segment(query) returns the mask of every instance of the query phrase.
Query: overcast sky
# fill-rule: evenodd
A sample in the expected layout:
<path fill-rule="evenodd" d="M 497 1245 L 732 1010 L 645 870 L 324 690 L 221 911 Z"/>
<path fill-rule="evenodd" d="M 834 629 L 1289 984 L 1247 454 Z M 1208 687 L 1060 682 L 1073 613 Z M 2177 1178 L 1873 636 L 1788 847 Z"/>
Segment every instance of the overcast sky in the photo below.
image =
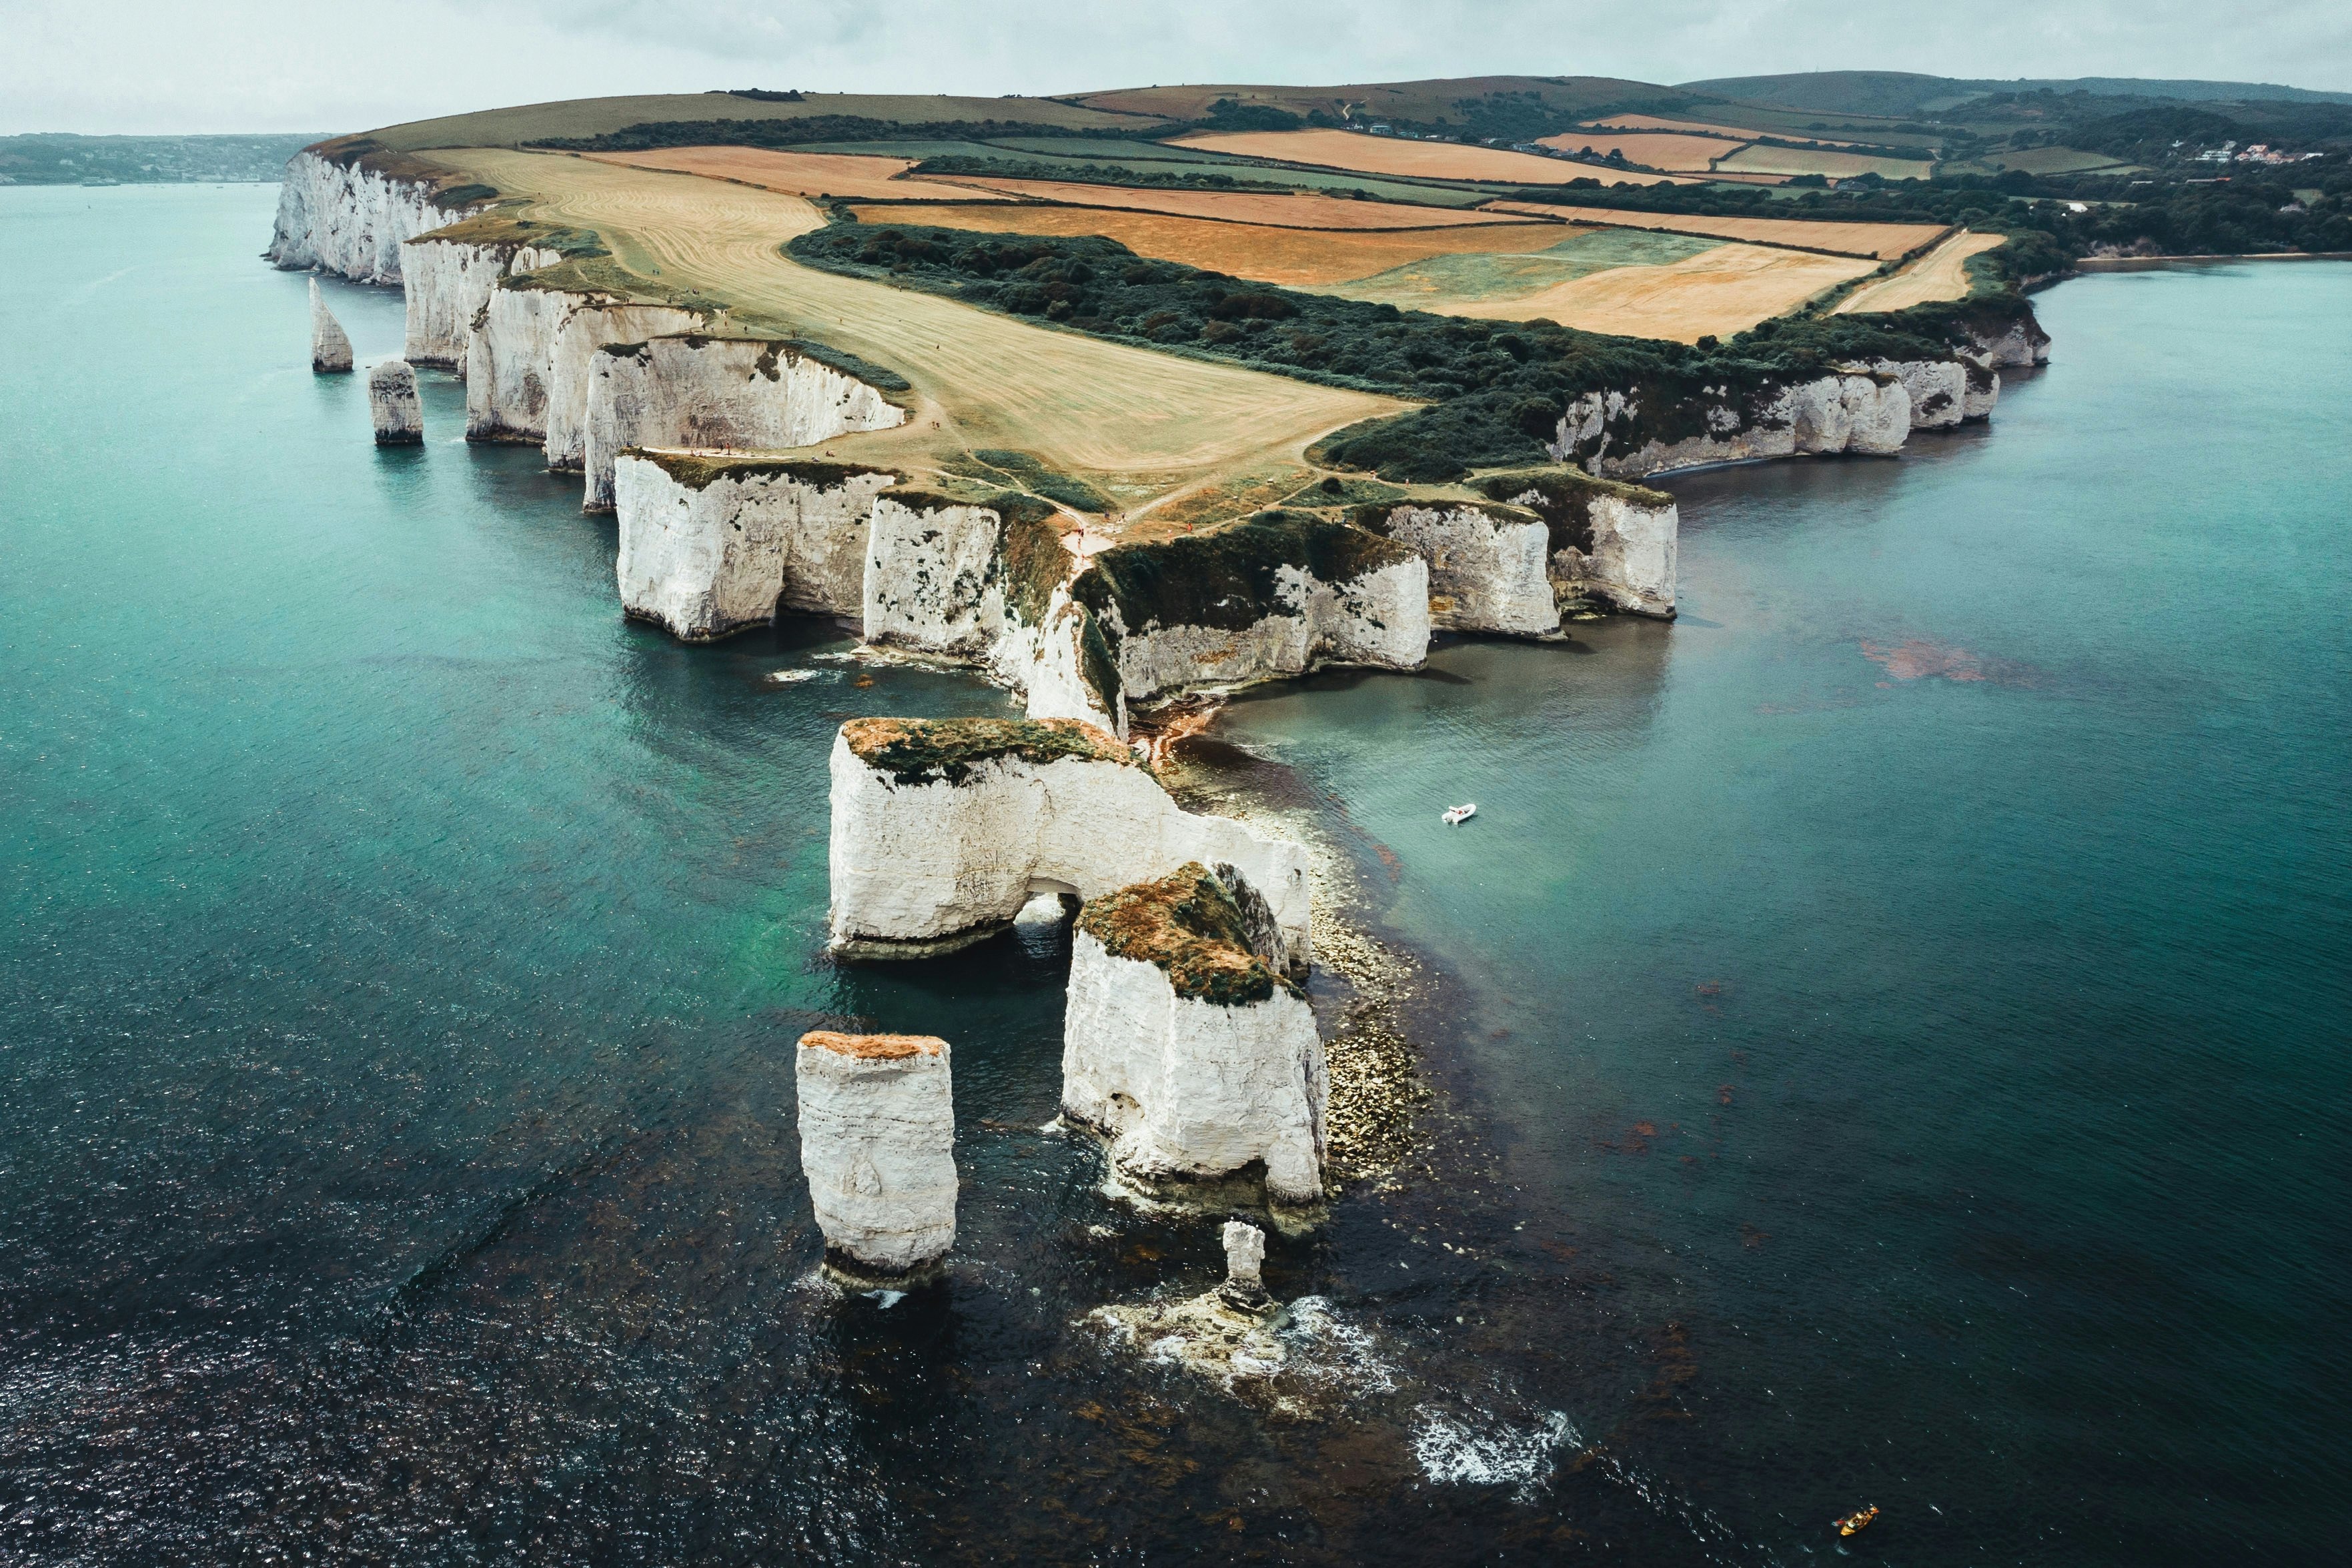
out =
<path fill-rule="evenodd" d="M 709 3 L 410 0 L 365 7 L 306 0 L 0 0 L 0 132 L 342 131 L 477 108 L 572 97 L 752 86 L 864 91 L 1055 92 L 1184 81 L 1319 84 L 1483 74 L 1610 75 L 1666 83 L 1731 75 L 1844 68 L 1900 69 L 1964 77 L 2139 76 L 2253 80 L 2352 91 L 2352 0 L 1988 0 L 1945 5 L 1852 4 L 1852 0 L 1181 0 L 1158 5 L 1095 0 L 718 0 Z"/>

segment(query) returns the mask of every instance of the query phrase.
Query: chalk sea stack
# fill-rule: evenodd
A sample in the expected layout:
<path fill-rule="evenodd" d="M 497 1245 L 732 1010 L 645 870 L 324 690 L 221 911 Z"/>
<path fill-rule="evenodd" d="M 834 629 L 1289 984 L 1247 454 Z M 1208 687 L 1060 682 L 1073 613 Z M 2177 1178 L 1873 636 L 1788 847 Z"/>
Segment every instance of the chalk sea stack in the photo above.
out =
<path fill-rule="evenodd" d="M 1223 1176 L 1262 1166 L 1267 1199 L 1276 1205 L 1308 1206 L 1322 1199 L 1329 1074 L 1311 1009 L 1298 986 L 1253 949 L 1251 921 L 1230 883 L 1246 886 L 1238 873 L 1192 862 L 1165 876 L 1087 903 L 1076 925 L 1065 1021 L 1063 1114 L 1108 1136 L 1112 1162 L 1120 1176 L 1145 1186 Z"/>
<path fill-rule="evenodd" d="M 372 367 L 367 377 L 370 408 L 375 441 L 378 445 L 418 444 L 423 441 L 423 424 L 420 402 L 414 371 L 405 361 L 393 359 Z"/>
<path fill-rule="evenodd" d="M 1071 894 L 1089 901 L 1170 873 L 1190 862 L 1231 864 L 1263 901 L 1276 942 L 1272 963 L 1284 973 L 1302 972 L 1308 960 L 1310 917 L 1306 849 L 1226 818 L 1186 814 L 1136 757 L 1106 730 L 1078 720 L 870 718 L 843 725 L 831 757 L 831 934 L 834 951 L 856 958 L 911 958 L 954 950 L 1005 930 L 1034 893 Z"/>
<path fill-rule="evenodd" d="M 795 1054 L 802 1160 L 817 1223 L 826 1239 L 828 1263 L 858 1278 L 898 1279 L 919 1272 L 946 1254 L 955 1239 L 958 1178 L 952 1155 L 954 1135 L 950 1047 L 937 1037 L 815 1031 L 802 1036 Z"/>
<path fill-rule="evenodd" d="M 315 277 L 310 282 L 312 332 L 311 359 L 314 373 L 348 373 L 354 368 L 352 346 L 345 332 L 327 307 Z"/>

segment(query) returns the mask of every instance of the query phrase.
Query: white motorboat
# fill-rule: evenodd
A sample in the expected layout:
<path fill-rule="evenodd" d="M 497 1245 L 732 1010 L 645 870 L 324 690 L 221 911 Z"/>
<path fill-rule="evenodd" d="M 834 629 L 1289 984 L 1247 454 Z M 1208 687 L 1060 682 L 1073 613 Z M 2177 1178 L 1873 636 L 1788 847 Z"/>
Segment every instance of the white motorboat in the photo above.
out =
<path fill-rule="evenodd" d="M 1449 808 L 1442 813 L 1442 821 L 1448 826 L 1458 825 L 1475 814 L 1477 808 L 1474 802 Z"/>

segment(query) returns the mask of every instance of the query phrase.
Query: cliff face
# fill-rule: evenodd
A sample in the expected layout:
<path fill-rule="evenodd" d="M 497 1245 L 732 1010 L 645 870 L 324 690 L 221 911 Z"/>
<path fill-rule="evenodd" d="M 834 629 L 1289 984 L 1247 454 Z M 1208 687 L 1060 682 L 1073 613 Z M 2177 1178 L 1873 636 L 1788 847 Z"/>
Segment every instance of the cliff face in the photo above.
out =
<path fill-rule="evenodd" d="M 1640 399 L 1617 392 L 1586 393 L 1572 402 L 1561 418 L 1549 449 L 1557 460 L 1579 465 L 1596 476 L 1629 480 L 1684 467 L 1802 455 L 1853 454 L 1888 455 L 1900 450 L 1911 426 L 1910 397 L 1899 378 L 1873 372 L 1839 372 L 1764 391 L 1760 397 L 1727 396 L 1685 412 L 1687 422 L 1702 427 L 1670 442 L 1648 434 L 1637 447 L 1627 444 L 1643 413 Z"/>
<path fill-rule="evenodd" d="M 1558 632 L 1560 619 L 1549 572 L 1549 528 L 1540 517 L 1477 503 L 1406 505 L 1389 509 L 1380 519 L 1382 533 L 1413 549 L 1427 563 L 1430 622 L 1446 629 L 1524 636 L 1543 636 Z"/>
<path fill-rule="evenodd" d="M 955 1235 L 958 1179 L 952 1155 L 954 1128 L 950 1046 L 938 1037 L 847 1034 L 817 1030 L 803 1036 L 794 1055 L 802 1160 L 814 1215 L 830 1249 L 859 1271 L 900 1276 L 932 1263 L 951 1248 Z"/>
<path fill-rule="evenodd" d="M 403 243 L 426 231 L 443 226 L 469 209 L 446 210 L 437 204 L 430 183 L 403 180 L 377 172 L 362 158 L 343 162 L 308 149 L 289 161 L 284 176 L 273 237 L 264 257 L 284 270 L 322 269 L 361 282 L 390 286 L 403 281 Z"/>
<path fill-rule="evenodd" d="M 895 473 L 782 460 L 709 465 L 670 455 L 624 453 L 615 461 L 615 507 L 619 522 L 618 586 L 625 613 L 657 623 L 686 642 L 711 642 L 793 611 L 856 618 L 862 614 L 869 518 L 877 494 L 897 481 Z"/>
<path fill-rule="evenodd" d="M 1424 662 L 1430 629 L 1428 567 L 1411 549 L 1346 524 L 1274 511 L 1211 533 L 1115 547 L 1095 557 L 1073 594 L 1095 612 L 1124 694 L 1130 702 L 1190 689 L 1235 686 L 1297 675 L 1329 664 L 1412 669 Z"/>
<path fill-rule="evenodd" d="M 1080 722 L 977 720 L 858 720 L 844 726 L 831 755 L 831 934 L 835 951 L 859 957 L 921 956 L 970 945 L 1007 927 L 1033 892 L 1059 892 L 1091 899 L 1164 874 L 1191 861 L 1233 865 L 1263 896 L 1282 939 L 1281 967 L 1302 969 L 1309 958 L 1310 922 L 1306 850 L 1231 820 L 1184 813 L 1115 737 Z"/>
<path fill-rule="evenodd" d="M 604 291 L 565 289 L 535 275 L 507 277 L 497 283 L 469 333 L 467 350 L 467 439 L 478 441 L 539 441 L 551 469 L 577 471 L 584 465 L 588 403 L 593 356 L 604 345 L 687 331 L 702 323 L 698 312 L 676 307 L 635 303 Z"/>
<path fill-rule="evenodd" d="M 464 371 L 468 336 L 499 282 L 506 277 L 557 264 L 562 257 L 554 250 L 517 242 L 485 242 L 445 237 L 436 232 L 408 240 L 402 248 L 402 269 L 406 309 L 405 358 L 411 362 Z"/>
<path fill-rule="evenodd" d="M 776 452 L 803 447 L 850 433 L 896 427 L 908 416 L 875 387 L 772 340 L 689 335 L 606 345 L 593 356 L 584 444 L 587 510 L 614 507 L 614 456 L 631 445 Z"/>
<path fill-rule="evenodd" d="M 1881 359 L 1869 367 L 1877 374 L 1892 377 L 1902 384 L 1909 400 L 1909 429 L 1953 429 L 1967 415 L 1968 370 L 1959 361 L 1892 361 Z"/>
<path fill-rule="evenodd" d="M 1329 1079 L 1324 1051 L 1305 998 L 1250 953 L 1229 890 L 1197 862 L 1088 904 L 1075 932 L 1065 1022 L 1063 1113 L 1108 1137 L 1112 1164 L 1124 1177 L 1146 1183 L 1217 1176 L 1262 1164 L 1268 1198 L 1281 1204 L 1309 1205 L 1321 1199 Z"/>

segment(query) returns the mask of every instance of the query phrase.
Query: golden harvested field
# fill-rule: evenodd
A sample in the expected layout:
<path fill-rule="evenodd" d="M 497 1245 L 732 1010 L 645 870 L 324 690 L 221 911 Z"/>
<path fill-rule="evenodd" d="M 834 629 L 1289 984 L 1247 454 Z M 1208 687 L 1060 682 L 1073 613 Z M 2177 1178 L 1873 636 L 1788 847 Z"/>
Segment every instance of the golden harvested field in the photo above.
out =
<path fill-rule="evenodd" d="M 1615 150 L 1633 162 L 1667 171 L 1706 172 L 1714 162 L 1740 150 L 1741 142 L 1711 137 L 1666 133 L 1590 131 L 1580 131 L 1540 139 L 1538 144 L 1573 152 L 1588 148 L 1603 156 Z"/>
<path fill-rule="evenodd" d="M 1835 313 L 1894 311 L 1922 303 L 1966 298 L 1970 287 L 1965 265 L 1968 258 L 1991 250 L 2004 243 L 2004 236 L 1963 230 L 1889 277 L 1866 286 L 1839 303 Z"/>
<path fill-rule="evenodd" d="M 1605 184 L 1642 184 L 1675 182 L 1669 176 L 1612 171 L 1497 149 L 1384 137 L 1334 130 L 1310 130 L 1291 131 L 1203 133 L 1180 138 L 1176 144 L 1227 153 L 1375 173 L 1531 185 L 1564 184 L 1576 178 L 1596 178 Z"/>
<path fill-rule="evenodd" d="M 1770 245 L 1792 246 L 1885 260 L 1895 258 L 1932 241 L 1947 231 L 1935 225 L 1864 224 L 1637 213 L 1573 205 L 1503 201 L 1486 204 L 1482 211 L 1506 211 L 1553 216 L 1573 222 L 1611 226 L 1647 228 Z"/>
<path fill-rule="evenodd" d="M 893 179 L 913 164 L 913 160 L 864 155 L 808 153 L 735 146 L 711 146 L 582 155 L 596 161 L 634 168 L 675 172 L 738 182 L 793 195 L 962 202 L 1007 199 L 930 182 Z"/>
<path fill-rule="evenodd" d="M 1548 319 L 1585 330 L 1691 342 L 1704 335 L 1728 337 L 1794 308 L 1818 293 L 1874 269 L 1869 258 L 1823 256 L 1754 246 L 1724 243 L 1666 267 L 1613 267 L 1520 298 L 1425 304 L 1420 308 L 1452 315 L 1489 319 Z"/>
<path fill-rule="evenodd" d="M 835 453 L 926 471 L 976 447 L 1017 449 L 1104 486 L 1129 509 L 1199 486 L 1297 465 L 1305 445 L 1340 425 L 1408 407 L 1396 401 L 1054 331 L 925 294 L 803 267 L 778 254 L 778 246 L 824 222 L 806 200 L 742 185 L 566 157 L 488 148 L 436 152 L 434 160 L 529 200 L 529 215 L 596 230 L 622 266 L 667 284 L 689 287 L 734 303 L 729 325 L 802 333 L 901 372 L 913 383 L 908 425 L 824 444 Z"/>
<path fill-rule="evenodd" d="M 1469 252 L 1519 254 L 1545 250 L 1585 231 L 1570 225 L 1534 223 L 1398 231 L 1321 231 L 1198 219 L 1159 213 L 997 204 L 963 207 L 858 206 L 861 223 L 936 225 L 984 232 L 1108 236 L 1141 255 L 1260 281 L 1306 288 L 1349 281 L 1439 256 Z"/>
<path fill-rule="evenodd" d="M 1088 207 L 1160 213 L 1195 218 L 1322 230 L 1385 230 L 1426 228 L 1462 225 L 1491 226 L 1499 221 L 1519 221 L 1517 216 L 1462 208 L 1409 205 L 1305 193 L 1239 193 L 1146 189 L 1080 183 L 973 176 L 941 177 L 939 183 Z"/>
<path fill-rule="evenodd" d="M 1837 179 L 1873 172 L 1887 179 L 1927 178 L 1932 166 L 1927 160 L 1910 160 L 1835 151 L 1758 146 L 1747 147 L 1723 162 L 1725 171 L 1792 175 L 1816 173 Z"/>

